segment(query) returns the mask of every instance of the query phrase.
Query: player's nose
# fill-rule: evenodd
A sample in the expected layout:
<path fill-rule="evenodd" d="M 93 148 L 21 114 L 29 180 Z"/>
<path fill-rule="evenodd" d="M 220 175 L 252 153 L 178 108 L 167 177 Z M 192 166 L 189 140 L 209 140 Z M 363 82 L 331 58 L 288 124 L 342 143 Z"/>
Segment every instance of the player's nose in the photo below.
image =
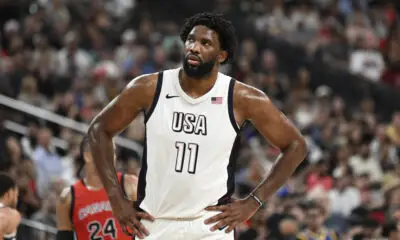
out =
<path fill-rule="evenodd" d="M 194 41 L 191 45 L 190 43 L 189 50 L 192 54 L 198 55 L 199 52 L 200 54 L 200 43 L 199 45 L 198 41 Z"/>

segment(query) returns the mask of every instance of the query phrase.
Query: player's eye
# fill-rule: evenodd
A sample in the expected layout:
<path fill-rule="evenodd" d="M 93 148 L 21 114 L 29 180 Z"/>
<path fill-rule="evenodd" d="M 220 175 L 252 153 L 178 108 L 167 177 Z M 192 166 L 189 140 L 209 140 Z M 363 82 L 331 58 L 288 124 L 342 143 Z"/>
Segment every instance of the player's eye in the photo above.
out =
<path fill-rule="evenodd" d="M 211 42 L 207 40 L 203 40 L 202 43 L 203 45 L 207 46 L 211 46 Z"/>
<path fill-rule="evenodd" d="M 195 41 L 193 37 L 189 36 L 187 39 L 188 42 L 194 42 Z"/>

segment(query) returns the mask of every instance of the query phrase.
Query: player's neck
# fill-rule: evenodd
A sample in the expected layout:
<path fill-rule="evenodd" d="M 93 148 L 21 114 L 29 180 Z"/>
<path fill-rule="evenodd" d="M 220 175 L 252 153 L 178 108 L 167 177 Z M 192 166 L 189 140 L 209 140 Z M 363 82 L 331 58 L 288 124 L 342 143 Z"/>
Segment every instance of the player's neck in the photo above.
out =
<path fill-rule="evenodd" d="M 90 190 L 98 190 L 102 188 L 103 188 L 102 182 L 101 181 L 98 175 L 93 173 L 88 173 L 85 178 L 84 180 L 87 188 Z"/>
<path fill-rule="evenodd" d="M 179 81 L 182 89 L 190 96 L 195 98 L 203 95 L 210 91 L 213 87 L 217 79 L 218 71 L 213 70 L 210 74 L 203 78 L 197 79 L 192 78 L 185 74 L 183 70 L 181 68 L 179 75 Z"/>

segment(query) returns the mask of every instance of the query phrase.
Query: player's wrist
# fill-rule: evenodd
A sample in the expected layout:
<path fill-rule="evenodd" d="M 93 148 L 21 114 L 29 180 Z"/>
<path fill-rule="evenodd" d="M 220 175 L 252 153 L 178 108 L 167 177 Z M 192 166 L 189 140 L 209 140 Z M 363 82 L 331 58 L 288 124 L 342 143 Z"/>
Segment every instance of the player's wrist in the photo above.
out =
<path fill-rule="evenodd" d="M 123 194 L 109 194 L 108 197 L 112 206 L 120 206 L 121 204 L 127 200 L 124 196 Z"/>
<path fill-rule="evenodd" d="M 254 193 L 250 193 L 247 198 L 247 200 L 246 198 L 247 202 L 252 206 L 252 208 L 259 210 L 258 209 L 263 207 L 264 205 L 264 204 Z"/>

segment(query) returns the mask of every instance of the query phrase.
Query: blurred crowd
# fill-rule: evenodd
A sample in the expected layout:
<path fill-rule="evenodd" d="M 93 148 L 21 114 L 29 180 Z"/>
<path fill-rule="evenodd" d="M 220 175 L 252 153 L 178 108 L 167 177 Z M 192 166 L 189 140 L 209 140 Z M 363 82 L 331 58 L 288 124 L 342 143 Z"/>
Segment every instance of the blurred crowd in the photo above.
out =
<path fill-rule="evenodd" d="M 311 60 L 319 60 L 338 69 L 344 69 L 369 81 L 400 87 L 400 28 L 395 1 L 340 0 L 288 1 L 278 0 L 264 1 L 206 0 L 202 3 L 214 11 L 223 12 L 236 26 L 240 40 L 239 57 L 234 63 L 223 66 L 221 70 L 246 83 L 261 89 L 286 113 L 307 138 L 309 153 L 306 160 L 282 189 L 251 219 L 237 228 L 238 239 L 336 239 L 369 239 L 390 236 L 400 240 L 397 225 L 400 215 L 400 112 L 393 112 L 390 120 L 379 115 L 374 99 L 367 97 L 356 106 L 351 106 L 336 92 L 326 85 L 311 87 L 312 76 L 307 66 L 301 66 L 291 73 L 283 71 L 279 57 L 273 48 L 267 48 L 254 37 L 264 35 L 276 37 L 291 44 L 303 46 Z M 77 121 L 87 123 L 133 78 L 139 75 L 180 66 L 182 58 L 182 44 L 178 37 L 183 18 L 201 8 L 187 6 L 185 1 L 173 0 L 175 10 L 186 9 L 185 14 L 173 14 L 174 21 L 161 18 L 163 9 L 152 7 L 151 1 L 117 0 L 40 0 L 21 6 L 12 6 L 18 13 L 2 19 L 0 66 L 0 93 Z M 79 154 L 80 134 L 55 123 L 2 108 L 0 114 L 0 121 L 11 119 L 26 126 L 28 130 L 26 135 L 17 134 L 0 125 L 0 170 L 9 172 L 17 178 L 20 191 L 19 209 L 25 218 L 56 227 L 55 201 L 62 188 L 73 183 L 78 179 L 76 160 Z M 263 140 L 252 126 L 246 126 L 242 131 L 242 144 L 238 158 L 236 180 L 237 188 L 236 197 L 246 196 L 268 171 L 279 152 Z M 140 169 L 140 155 L 134 151 L 118 148 L 118 169 L 136 175 Z M 143 116 L 139 116 L 121 135 L 142 144 L 144 135 Z M 28 233 L 33 239 L 53 239 L 39 230 Z M 67 141 L 67 148 L 56 147 L 54 137 Z M 29 239 L 28 234 L 20 239 Z M 163 2 L 154 0 L 155 5 Z"/>
<path fill-rule="evenodd" d="M 258 4 L 257 8 L 260 14 L 253 19 L 257 31 L 264 32 L 280 37 L 294 44 L 304 45 L 311 56 L 333 65 L 338 68 L 347 69 L 352 73 L 374 82 L 383 82 L 394 87 L 399 87 L 399 55 L 400 51 L 399 44 L 399 29 L 395 1 L 367 1 L 361 0 L 357 1 L 341 0 L 316 0 L 312 1 L 268 1 L 270 4 Z"/>

